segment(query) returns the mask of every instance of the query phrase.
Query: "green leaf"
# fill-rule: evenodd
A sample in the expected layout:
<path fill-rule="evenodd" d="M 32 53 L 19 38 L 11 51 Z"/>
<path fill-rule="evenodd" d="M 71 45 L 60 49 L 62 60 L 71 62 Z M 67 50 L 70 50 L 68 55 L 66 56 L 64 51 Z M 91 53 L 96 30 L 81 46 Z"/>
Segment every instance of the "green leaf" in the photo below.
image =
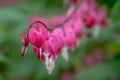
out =
<path fill-rule="evenodd" d="M 116 22 L 120 20 L 120 0 L 118 0 L 115 4 L 113 8 L 111 13 L 111 17 L 114 22 Z"/>

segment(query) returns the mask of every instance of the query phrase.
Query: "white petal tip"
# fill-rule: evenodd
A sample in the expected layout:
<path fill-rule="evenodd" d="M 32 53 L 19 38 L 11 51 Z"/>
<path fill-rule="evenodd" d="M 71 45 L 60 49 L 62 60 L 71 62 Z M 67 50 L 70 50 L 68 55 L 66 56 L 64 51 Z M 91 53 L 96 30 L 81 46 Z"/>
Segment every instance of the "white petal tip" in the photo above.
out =
<path fill-rule="evenodd" d="M 65 60 L 67 62 L 69 58 L 67 48 L 64 48 L 62 51 L 62 56 Z"/>
<path fill-rule="evenodd" d="M 68 56 L 63 56 L 64 60 L 67 62 L 69 60 Z"/>
<path fill-rule="evenodd" d="M 54 69 L 54 65 L 50 65 L 46 67 L 49 74 L 51 74 L 52 73 Z"/>
<path fill-rule="evenodd" d="M 45 65 L 48 72 L 50 75 L 52 73 L 55 67 L 55 63 L 53 61 L 49 60 L 45 62 Z"/>
<path fill-rule="evenodd" d="M 65 58 L 66 63 L 69 59 L 67 58 Z"/>
<path fill-rule="evenodd" d="M 23 46 L 22 49 L 22 57 L 24 57 L 25 56 L 27 51 L 27 47 Z"/>

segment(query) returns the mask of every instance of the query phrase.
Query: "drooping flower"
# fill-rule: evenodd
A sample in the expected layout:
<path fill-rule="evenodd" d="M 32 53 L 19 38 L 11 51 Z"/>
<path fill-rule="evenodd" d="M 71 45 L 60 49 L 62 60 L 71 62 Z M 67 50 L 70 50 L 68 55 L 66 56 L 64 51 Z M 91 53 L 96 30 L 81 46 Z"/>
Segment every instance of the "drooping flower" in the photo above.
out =
<path fill-rule="evenodd" d="M 77 39 L 74 32 L 70 29 L 64 28 L 64 38 L 65 42 L 64 40 L 64 45 L 66 45 L 69 49 L 74 50 L 77 42 Z"/>
<path fill-rule="evenodd" d="M 74 33 L 71 29 L 64 28 L 64 32 L 62 37 L 63 37 L 64 42 L 64 46 L 62 50 L 62 55 L 65 60 L 68 61 L 69 57 L 68 56 L 68 49 L 73 50 L 74 50 L 77 42 L 77 39 Z"/>
<path fill-rule="evenodd" d="M 42 47 L 42 54 L 44 55 L 45 59 L 44 63 L 45 61 L 45 65 L 49 73 L 51 73 L 53 71 L 55 64 L 55 63 L 57 56 L 58 52 L 57 54 L 57 50 L 59 47 L 58 42 L 56 36 L 54 35 L 49 34 L 48 38 Z"/>
<path fill-rule="evenodd" d="M 60 45 L 58 49 L 58 51 L 59 53 L 62 49 L 62 57 L 66 60 L 64 61 L 68 61 L 68 49 L 65 45 L 65 37 L 64 33 L 63 28 L 57 28 L 53 30 L 52 34 L 57 36 L 59 41 L 59 45 Z M 58 35 L 59 35 L 59 36 L 58 37 Z"/>
<path fill-rule="evenodd" d="M 92 36 L 91 35 L 90 29 L 94 27 L 94 25 L 99 24 L 103 26 L 105 25 L 107 20 L 106 15 L 106 14 L 103 9 L 103 12 L 98 10 L 98 13 L 96 9 L 99 9 L 95 2 L 95 0 L 84 0 L 82 1 L 82 5 L 75 8 L 75 4 L 76 6 L 78 2 L 78 0 L 72 0 L 72 1 L 74 5 L 71 5 L 69 9 L 66 14 L 67 15 L 58 15 L 50 19 L 45 18 L 37 16 L 34 16 L 29 19 L 29 23 L 31 24 L 27 31 L 24 35 L 21 36 L 23 37 L 22 44 L 23 46 L 22 51 L 22 55 L 23 57 L 26 53 L 28 44 L 31 43 L 33 47 L 33 49 L 37 58 L 43 61 L 47 70 L 49 74 L 54 70 L 55 64 L 58 55 L 62 50 L 62 55 L 65 60 L 67 61 L 69 58 L 68 53 L 68 49 L 73 50 L 75 49 L 77 45 L 80 41 L 83 34 L 83 29 L 82 24 L 84 23 L 88 31 L 88 36 Z M 84 64 L 89 67 L 90 66 L 94 63 L 93 59 L 91 59 L 89 55 L 85 57 Z M 51 27 L 46 27 L 46 25 L 49 26 Z M 94 56 L 99 56 L 98 54 Z M 44 23 L 40 22 L 43 21 Z M 69 0 L 65 0 L 67 1 Z"/>
<path fill-rule="evenodd" d="M 23 37 L 22 42 L 22 57 L 26 54 L 27 50 L 27 47 L 29 43 L 29 39 L 27 34 L 25 33 L 21 33 L 22 39 Z"/>
<path fill-rule="evenodd" d="M 74 33 L 77 39 L 81 38 L 83 34 L 82 23 L 82 22 L 83 21 L 79 20 L 74 21 L 72 20 L 70 21 L 66 24 L 65 25 L 66 29 L 71 29 Z"/>
<path fill-rule="evenodd" d="M 64 41 L 63 38 L 63 32 L 61 28 L 57 28 L 53 30 L 51 34 L 51 35 L 55 35 L 57 40 L 56 41 L 58 42 L 58 46 L 56 50 L 56 54 L 57 54 L 62 50 Z"/>
<path fill-rule="evenodd" d="M 45 28 L 43 24 L 39 23 L 34 23 L 36 24 L 33 24 L 31 28 L 29 30 L 28 35 L 29 39 L 33 46 L 37 47 L 38 49 L 38 53 L 39 51 L 38 58 L 40 58 L 40 54 L 39 56 L 40 53 L 41 55 L 41 48 L 42 46 L 45 42 L 48 36 L 48 32 L 46 28 Z"/>
<path fill-rule="evenodd" d="M 104 9 L 99 9 L 97 19 L 99 25 L 100 23 L 101 27 L 105 27 L 106 26 L 108 22 L 106 12 Z"/>
<path fill-rule="evenodd" d="M 87 15 L 83 15 L 82 20 L 83 18 L 83 21 L 87 28 L 91 28 L 94 27 L 96 21 L 92 14 L 85 14 Z"/>
<path fill-rule="evenodd" d="M 22 46 L 23 44 L 22 51 L 22 56 L 24 56 L 25 55 L 27 51 L 27 47 L 29 43 L 33 43 L 32 44 L 34 48 L 34 50 L 36 54 L 39 59 L 41 58 L 42 50 L 41 48 L 42 46 L 45 42 L 48 36 L 48 32 L 45 24 L 40 21 L 36 20 L 36 21 L 32 23 L 27 31 L 21 33 L 22 39 L 23 37 L 22 42 Z"/>
<path fill-rule="evenodd" d="M 34 27 L 29 30 L 28 36 L 31 43 L 35 46 L 39 48 L 44 44 L 46 39 L 47 39 L 47 31 L 44 27 L 40 26 L 38 27 Z"/>
<path fill-rule="evenodd" d="M 52 56 L 55 60 L 56 56 L 56 51 L 58 46 L 58 42 L 56 36 L 52 35 L 49 35 L 48 38 L 42 47 L 43 54 L 48 53 L 49 53 L 48 57 L 49 55 Z"/>

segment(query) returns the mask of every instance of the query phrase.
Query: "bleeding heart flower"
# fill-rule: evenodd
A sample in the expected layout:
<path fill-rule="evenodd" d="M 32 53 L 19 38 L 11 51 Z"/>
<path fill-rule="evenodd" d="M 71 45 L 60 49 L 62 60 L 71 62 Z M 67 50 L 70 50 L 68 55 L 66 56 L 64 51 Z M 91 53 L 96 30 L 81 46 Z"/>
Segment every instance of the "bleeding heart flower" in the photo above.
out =
<path fill-rule="evenodd" d="M 64 35 L 63 33 L 62 38 L 64 41 L 64 46 L 62 50 L 62 55 L 65 60 L 68 61 L 68 57 L 69 59 L 68 54 L 68 49 L 74 50 L 77 42 L 77 39 L 74 33 L 71 29 L 68 29 L 64 27 Z"/>
<path fill-rule="evenodd" d="M 72 20 L 70 21 L 66 24 L 65 23 L 65 28 L 70 29 L 73 31 L 77 39 L 81 38 L 83 33 L 82 26 L 82 21 L 79 20 L 73 21 Z"/>
<path fill-rule="evenodd" d="M 55 60 L 56 56 L 56 51 L 58 46 L 58 42 L 56 36 L 52 35 L 49 35 L 48 38 L 42 47 L 43 54 L 48 53 L 50 54 L 48 55 L 51 55 Z"/>
<path fill-rule="evenodd" d="M 65 40 L 64 44 L 70 49 L 74 50 L 77 42 L 77 39 L 74 32 L 70 29 L 64 28 L 64 40 Z"/>
<path fill-rule="evenodd" d="M 98 23 L 103 27 L 107 25 L 107 20 L 108 22 L 106 12 L 105 10 L 99 10 L 97 18 Z"/>
<path fill-rule="evenodd" d="M 90 31 L 90 27 L 91 28 L 97 23 L 101 25 L 105 25 L 107 20 L 106 19 L 106 13 L 103 12 L 98 10 L 98 13 L 97 10 L 98 9 L 100 8 L 96 5 L 95 0 L 83 0 L 81 6 L 77 7 L 77 10 L 74 5 L 70 5 L 70 7 L 65 16 L 63 15 L 58 15 L 54 17 L 49 20 L 46 18 L 35 16 L 31 17 L 29 20 L 30 24 L 31 24 L 27 31 L 25 33 L 27 34 L 22 35 L 23 38 L 22 43 L 23 47 L 22 51 L 22 55 L 23 57 L 26 53 L 29 42 L 31 43 L 36 56 L 45 63 L 45 67 L 47 68 L 48 72 L 49 73 L 51 73 L 53 71 L 57 57 L 58 53 L 62 50 L 62 54 L 63 58 L 67 61 L 69 57 L 68 56 L 68 49 L 73 50 L 76 48 L 77 44 L 80 40 L 83 34 L 82 22 L 83 23 L 84 23 L 89 31 Z M 93 60 L 89 54 L 88 56 L 86 56 L 84 60 L 84 64 L 89 67 L 90 66 L 94 63 L 94 58 Z M 78 0 L 72 0 L 73 3 L 76 4 L 78 3 Z M 98 54 L 94 55 L 98 58 L 100 58 L 100 55 Z M 68 0 L 64 0 L 68 3 L 70 1 Z M 49 26 L 49 25 L 53 27 L 46 27 L 46 25 Z M 92 35 L 91 34 L 90 35 L 88 31 L 88 36 Z M 98 32 L 98 27 L 96 31 Z M 40 22 L 43 21 L 44 23 Z M 47 32 L 50 31 L 49 33 Z"/>
<path fill-rule="evenodd" d="M 55 35 L 58 43 L 58 46 L 56 50 L 56 54 L 58 54 L 61 50 L 63 47 L 64 40 L 63 37 L 63 30 L 61 28 L 57 28 L 53 30 L 51 34 L 51 35 Z"/>
<path fill-rule="evenodd" d="M 46 40 L 48 35 L 47 30 L 44 26 L 38 23 L 36 23 L 36 26 L 34 26 L 29 29 L 28 36 L 31 43 L 35 46 L 39 48 L 44 44 Z"/>
<path fill-rule="evenodd" d="M 68 61 L 69 57 L 68 52 L 68 47 L 66 46 L 64 46 L 62 50 L 62 56 L 65 61 Z"/>
<path fill-rule="evenodd" d="M 84 24 L 85 22 L 85 24 L 87 28 L 91 28 L 94 27 L 96 21 L 94 17 L 92 16 L 94 15 L 85 15 L 82 17 Z"/>
<path fill-rule="evenodd" d="M 27 51 L 27 47 L 29 43 L 29 40 L 28 35 L 24 34 L 26 33 L 21 33 L 22 39 L 23 37 L 22 42 L 22 46 L 23 44 L 22 51 L 22 56 L 24 56 L 25 55 Z"/>
<path fill-rule="evenodd" d="M 49 73 L 51 73 L 53 71 L 53 67 L 56 66 L 54 64 L 56 60 L 57 56 L 58 53 L 56 53 L 59 46 L 58 43 L 56 36 L 54 35 L 49 34 L 48 38 L 42 47 L 42 49 L 43 53 L 42 53 L 45 57 L 45 65 Z"/>

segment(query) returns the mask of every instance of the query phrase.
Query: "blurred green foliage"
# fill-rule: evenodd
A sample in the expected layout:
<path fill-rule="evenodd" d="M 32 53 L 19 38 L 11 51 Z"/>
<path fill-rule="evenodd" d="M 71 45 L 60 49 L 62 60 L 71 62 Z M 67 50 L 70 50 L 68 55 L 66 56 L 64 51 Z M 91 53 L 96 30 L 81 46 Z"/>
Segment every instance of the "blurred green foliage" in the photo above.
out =
<path fill-rule="evenodd" d="M 77 80 L 113 80 L 120 76 L 120 71 L 119 66 L 120 68 L 120 62 L 119 64 L 120 60 L 120 56 L 119 59 L 115 59 L 108 62 L 104 62 L 103 64 L 95 65 L 94 67 L 86 69 L 84 71 L 79 74 L 77 74 L 76 79 Z"/>
<path fill-rule="evenodd" d="M 75 79 L 78 80 L 114 80 L 120 76 L 120 56 L 119 58 L 120 50 L 120 43 L 117 42 L 119 37 L 120 31 L 120 18 L 119 14 L 120 14 L 119 8 L 120 0 L 98 0 L 99 3 L 108 7 L 109 11 L 109 25 L 105 28 L 101 29 L 101 32 L 99 38 L 97 40 L 92 37 L 88 38 L 84 36 L 81 42 L 81 45 L 74 51 L 69 51 L 70 58 L 68 62 L 65 62 L 62 58 L 60 54 L 56 62 L 56 67 L 52 74 L 50 76 L 47 72 L 47 71 L 44 66 L 44 63 L 36 58 L 32 49 L 31 45 L 29 46 L 27 54 L 23 59 L 21 56 L 21 46 L 22 48 L 21 41 L 20 32 L 26 29 L 28 25 L 28 18 L 32 15 L 37 15 L 51 17 L 57 14 L 64 13 L 66 12 L 67 8 L 68 7 L 63 6 L 63 4 L 62 0 L 21 0 L 21 2 L 15 4 L 10 6 L 1 7 L 0 10 L 0 80 L 61 80 L 60 75 L 65 71 L 70 71 L 72 75 L 75 75 Z M 96 47 L 102 49 L 105 55 L 105 59 L 103 63 L 99 64 L 93 65 L 93 67 L 87 69 L 87 68 L 83 69 L 79 72 L 81 73 L 74 74 L 74 69 L 78 68 L 78 72 L 83 67 L 82 60 L 83 56 L 89 53 L 95 49 Z M 107 54 L 107 50 L 112 50 L 114 54 L 114 56 L 109 57 Z"/>

